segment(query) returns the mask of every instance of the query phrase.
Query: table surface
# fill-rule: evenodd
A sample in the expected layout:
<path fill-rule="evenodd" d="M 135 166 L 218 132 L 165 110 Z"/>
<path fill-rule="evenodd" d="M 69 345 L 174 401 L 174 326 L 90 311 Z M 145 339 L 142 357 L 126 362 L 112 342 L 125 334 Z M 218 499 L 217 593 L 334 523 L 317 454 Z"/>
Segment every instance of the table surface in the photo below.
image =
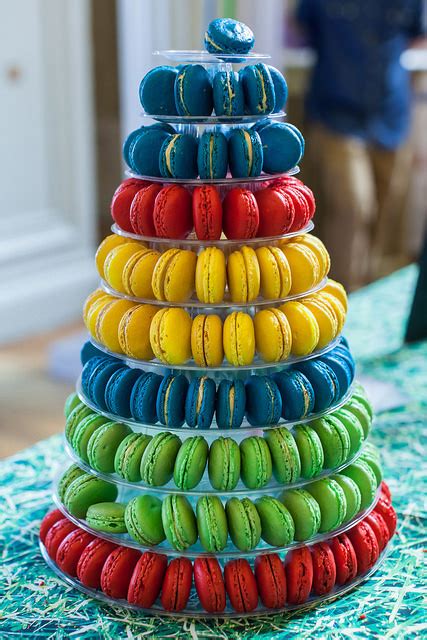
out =
<path fill-rule="evenodd" d="M 358 372 L 380 381 L 394 384 L 405 397 L 405 405 L 377 414 L 371 440 L 381 448 L 385 477 L 392 491 L 399 522 L 391 553 L 378 572 L 361 586 L 342 598 L 306 611 L 224 622 L 172 619 L 148 616 L 101 604 L 64 585 L 45 564 L 38 551 L 38 526 L 42 517 L 52 506 L 50 483 L 54 474 L 65 461 L 61 435 L 54 436 L 0 463 L 0 637 L 5 638 L 153 638 L 314 638 L 417 638 L 427 635 L 427 612 L 423 608 L 423 552 L 426 545 L 425 464 L 427 409 L 427 342 L 402 346 L 402 338 L 416 277 L 416 267 L 409 267 L 352 294 L 346 333 L 358 363 Z"/>

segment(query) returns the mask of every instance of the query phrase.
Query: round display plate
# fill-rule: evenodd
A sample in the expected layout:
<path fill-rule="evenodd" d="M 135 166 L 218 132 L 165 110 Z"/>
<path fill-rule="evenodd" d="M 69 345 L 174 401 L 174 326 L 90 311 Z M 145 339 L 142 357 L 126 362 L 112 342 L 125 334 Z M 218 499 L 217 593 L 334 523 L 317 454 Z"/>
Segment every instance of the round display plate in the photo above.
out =
<path fill-rule="evenodd" d="M 179 115 L 151 114 L 142 111 L 141 117 L 148 118 L 161 122 L 166 122 L 172 125 L 186 125 L 190 124 L 211 126 L 209 125 L 220 125 L 249 124 L 257 122 L 267 118 L 270 120 L 281 120 L 285 118 L 287 114 L 283 111 L 267 114 L 250 114 L 238 116 L 220 116 L 216 115 L 202 116 L 183 116 Z"/>
<path fill-rule="evenodd" d="M 246 189 L 246 185 L 250 185 L 255 183 L 266 184 L 283 177 L 297 175 L 301 169 L 297 166 L 287 172 L 275 174 L 270 174 L 262 173 L 260 176 L 239 178 L 228 177 L 219 179 L 200 179 L 202 178 L 188 179 L 168 178 L 161 176 L 147 176 L 138 174 L 129 169 L 125 171 L 127 177 L 158 183 L 171 184 L 178 184 L 192 186 L 198 186 L 206 184 L 221 186 L 239 186 Z"/>
<path fill-rule="evenodd" d="M 271 58 L 269 54 L 254 52 L 250 52 L 246 54 L 229 54 L 223 53 L 216 55 L 204 50 L 155 50 L 152 55 L 163 57 L 171 61 L 181 64 L 188 63 L 216 64 L 223 62 L 231 63 L 236 62 L 240 64 L 247 62 L 252 63 L 257 60 L 267 60 Z"/>

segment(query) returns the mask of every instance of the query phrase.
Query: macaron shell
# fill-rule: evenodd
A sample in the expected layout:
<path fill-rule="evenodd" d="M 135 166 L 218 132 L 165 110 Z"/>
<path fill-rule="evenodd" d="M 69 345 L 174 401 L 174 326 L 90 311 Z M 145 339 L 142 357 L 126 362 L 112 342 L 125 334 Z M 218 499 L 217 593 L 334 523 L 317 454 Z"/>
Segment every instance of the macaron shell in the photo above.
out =
<path fill-rule="evenodd" d="M 282 235 L 291 231 L 295 219 L 296 213 L 294 205 L 289 195 L 281 190 L 273 188 L 269 188 L 261 189 L 254 194 L 259 208 L 259 225 L 257 233 L 258 237 L 269 237 Z"/>
<path fill-rule="evenodd" d="M 242 366 L 251 364 L 255 355 L 255 334 L 253 322 L 251 316 L 243 312 L 233 312 L 227 316 L 223 326 L 223 345 L 225 355 L 229 363 L 233 366 Z"/>
<path fill-rule="evenodd" d="M 152 286 L 152 278 L 154 270 L 161 254 L 157 251 L 148 249 L 135 254 L 126 265 L 123 274 L 123 280 L 125 288 L 128 294 L 143 299 L 154 299 L 154 294 Z"/>
<path fill-rule="evenodd" d="M 253 502 L 248 498 L 239 499 L 235 497 L 228 499 L 226 506 L 226 511 L 229 534 L 235 546 L 242 551 L 248 551 L 255 548 L 259 542 L 261 534 L 261 522 L 256 508 Z"/>
<path fill-rule="evenodd" d="M 129 584 L 131 579 L 134 568 L 141 555 L 140 552 L 135 549 L 120 546 L 113 551 L 108 557 L 104 564 L 101 574 L 101 588 L 104 593 L 111 598 L 120 599 L 126 598 Z"/>
<path fill-rule="evenodd" d="M 114 473 L 114 459 L 117 448 L 123 440 L 131 431 L 129 426 L 121 423 L 111 422 L 107 422 L 93 433 L 88 442 L 87 449 L 87 454 L 89 462 L 92 468 L 105 473 Z"/>
<path fill-rule="evenodd" d="M 284 566 L 278 555 L 274 554 L 267 554 L 265 555 L 259 555 L 255 558 L 254 569 L 260 598 L 264 606 L 270 609 L 278 609 L 285 606 L 287 593 L 286 584 L 286 576 Z"/>
<path fill-rule="evenodd" d="M 153 272 L 152 281 L 152 285 L 154 294 L 157 299 L 172 302 L 184 302 L 191 298 L 195 287 L 196 255 L 193 251 L 176 249 L 170 249 L 162 254 L 157 262 Z"/>
<path fill-rule="evenodd" d="M 313 570 L 313 581 L 312 588 L 314 593 L 320 596 L 329 593 L 334 587 L 336 579 L 336 568 L 334 556 L 329 545 L 325 542 L 320 542 L 310 548 L 312 558 Z"/>
<path fill-rule="evenodd" d="M 196 292 L 198 300 L 205 303 L 213 304 L 222 302 L 224 298 L 225 287 L 226 283 L 226 263 L 224 253 L 216 247 L 208 247 L 201 252 L 198 257 L 195 275 Z"/>
<path fill-rule="evenodd" d="M 297 549 L 291 550 L 286 554 L 285 565 L 287 588 L 287 602 L 290 604 L 303 604 L 308 598 L 312 587 L 313 579 L 313 566 L 311 554 L 308 547 L 302 547 Z"/>
<path fill-rule="evenodd" d="M 387 525 L 383 517 L 380 513 L 376 511 L 371 511 L 364 519 L 371 527 L 376 537 L 378 543 L 379 549 L 380 554 L 387 545 L 390 539 L 390 533 L 388 529 Z"/>
<path fill-rule="evenodd" d="M 101 584 L 101 573 L 104 565 L 109 555 L 116 549 L 116 545 L 111 542 L 99 538 L 95 538 L 84 549 L 79 559 L 77 566 L 77 577 L 83 585 L 90 588 L 99 589 Z"/>
<path fill-rule="evenodd" d="M 253 573 L 247 560 L 243 559 L 229 561 L 226 565 L 224 571 L 224 575 L 226 588 L 231 604 L 236 611 L 241 612 L 248 612 L 253 610 L 257 607 L 258 601 L 258 591 L 256 581 Z"/>
<path fill-rule="evenodd" d="M 306 489 L 292 489 L 284 492 L 281 497 L 281 501 L 290 513 L 294 522 L 295 530 L 294 539 L 298 541 L 303 541 L 307 540 L 313 536 L 319 531 L 321 519 L 321 515 L 320 506 L 311 494 Z"/>
<path fill-rule="evenodd" d="M 225 609 L 226 603 L 226 597 L 225 586 L 220 566 L 215 557 L 197 557 L 194 562 L 194 581 L 196 590 L 201 604 L 204 609 L 209 612 L 221 612 Z"/>
<path fill-rule="evenodd" d="M 175 308 L 163 308 L 156 313 L 152 320 L 150 328 L 150 343 L 155 356 L 161 361 L 167 364 L 174 365 L 184 364 L 191 356 L 191 329 L 192 321 L 188 312 L 181 308 Z M 179 328 L 180 340 L 176 340 L 176 336 Z"/>
<path fill-rule="evenodd" d="M 196 487 L 202 478 L 207 463 L 209 447 L 205 439 L 201 436 L 195 436 L 186 439 L 180 448 L 176 457 L 174 467 L 174 481 L 177 487 L 187 491 Z"/>
<path fill-rule="evenodd" d="M 358 572 L 358 565 L 355 551 L 351 542 L 347 534 L 343 533 L 336 536 L 332 537 L 329 543 L 334 556 L 336 568 L 336 585 L 342 585 L 354 579 Z"/>
<path fill-rule="evenodd" d="M 308 291 L 314 287 L 320 280 L 320 267 L 318 259 L 315 253 L 308 247 L 300 243 L 294 242 L 290 242 L 282 246 L 282 250 L 287 260 L 291 270 L 292 276 L 292 282 L 290 292 L 291 295 L 300 294 Z"/>
<path fill-rule="evenodd" d="M 161 595 L 161 602 L 164 609 L 168 611 L 181 611 L 186 607 L 190 594 L 192 582 L 192 565 L 189 559 L 185 558 L 175 558 L 169 563 L 163 579 Z"/>
<path fill-rule="evenodd" d="M 263 309 L 256 314 L 254 320 L 256 351 L 265 362 L 275 362 L 284 361 L 289 357 L 292 345 L 292 334 L 290 325 L 286 316 L 280 309 L 273 308 L 269 309 Z"/>
<path fill-rule="evenodd" d="M 118 325 L 118 339 L 122 352 L 132 358 L 144 360 L 150 360 L 155 356 L 149 339 L 149 334 L 152 321 L 158 311 L 158 307 L 153 305 L 146 304 L 133 306 L 124 313 Z"/>
<path fill-rule="evenodd" d="M 168 185 L 162 189 L 156 197 L 153 215 L 153 220 L 156 233 L 156 236 L 161 237 L 177 239 L 186 238 L 192 229 L 193 224 L 191 207 L 192 205 L 191 196 L 188 190 L 179 185 Z"/>
<path fill-rule="evenodd" d="M 324 462 L 324 454 L 321 441 L 316 432 L 310 425 L 301 425 L 295 425 L 293 433 L 298 450 L 301 463 L 301 476 L 306 479 L 313 478 L 321 472 Z"/>
<path fill-rule="evenodd" d="M 341 486 L 346 498 L 346 512 L 344 522 L 348 522 L 360 511 L 362 499 L 360 490 L 356 482 L 349 477 L 342 474 L 336 474 L 330 477 L 337 482 Z"/>
<path fill-rule="evenodd" d="M 136 254 L 140 255 L 145 249 L 144 245 L 136 242 L 129 242 L 119 244 L 108 253 L 104 262 L 103 268 L 106 281 L 114 290 L 124 294 L 126 290 L 123 284 L 123 272 L 128 261 Z"/>
<path fill-rule="evenodd" d="M 361 521 L 349 530 L 347 534 L 352 544 L 356 554 L 358 570 L 358 574 L 362 575 L 374 565 L 378 559 L 379 555 L 379 546 L 374 532 L 367 521 Z"/>
<path fill-rule="evenodd" d="M 270 480 L 272 473 L 272 464 L 270 451 L 266 442 L 261 436 L 250 436 L 241 441 L 240 445 L 241 461 L 241 478 L 246 487 L 250 489 L 256 489 L 265 486 Z"/>
<path fill-rule="evenodd" d="M 344 492 L 339 484 L 330 478 L 323 478 L 307 485 L 307 491 L 314 497 L 320 508 L 321 516 L 321 520 L 319 530 L 320 533 L 328 532 L 337 528 L 342 524 L 345 518 L 347 506 Z"/>
<path fill-rule="evenodd" d="M 244 246 L 239 250 L 232 252 L 229 257 L 227 263 L 227 279 L 231 300 L 234 302 L 250 302 L 258 297 L 260 289 L 260 270 L 257 257 L 255 251 L 250 247 Z"/>
<path fill-rule="evenodd" d="M 225 438 L 221 436 L 215 439 L 210 448 L 208 463 L 208 472 L 210 482 L 213 488 L 222 491 L 233 490 L 236 486 L 240 478 L 241 459 L 239 446 L 236 441 L 231 438 Z"/>
<path fill-rule="evenodd" d="M 64 519 L 64 515 L 59 509 L 55 509 L 55 510 L 48 512 L 44 517 L 40 525 L 39 532 L 39 537 L 42 543 L 44 543 L 48 532 L 55 523 L 63 519 Z"/>
<path fill-rule="evenodd" d="M 130 536 L 140 544 L 146 546 L 154 546 L 165 540 L 165 534 L 163 529 L 161 513 L 162 505 L 161 500 L 155 496 L 145 493 L 132 498 L 127 504 L 124 517 L 127 529 Z"/>
<path fill-rule="evenodd" d="M 266 435 L 272 459 L 273 474 L 278 483 L 284 484 L 294 482 L 300 477 L 301 471 L 301 461 L 297 445 L 293 435 L 288 429 L 284 428 L 270 429 Z"/>
<path fill-rule="evenodd" d="M 222 205 L 220 196 L 216 187 L 210 185 L 196 186 L 192 195 L 192 205 L 193 219 L 196 235 L 199 240 L 220 240 L 222 229 Z"/>
<path fill-rule="evenodd" d="M 129 214 L 130 216 L 130 223 L 135 234 L 137 234 L 149 237 L 154 237 L 156 234 L 153 219 L 155 200 L 162 188 L 162 186 L 158 184 L 151 184 L 137 191 L 132 201 Z"/>
<path fill-rule="evenodd" d="M 270 496 L 263 496 L 256 500 L 256 506 L 261 522 L 261 536 L 264 541 L 273 546 L 283 547 L 289 544 L 295 539 L 295 531 L 294 520 L 288 509 L 281 502 L 275 498 Z"/>
<path fill-rule="evenodd" d="M 162 520 L 165 533 L 170 544 L 179 551 L 182 551 L 194 544 L 198 538 L 196 519 L 192 508 L 185 496 L 176 494 L 170 494 L 163 500 L 162 507 Z"/>
<path fill-rule="evenodd" d="M 56 555 L 56 563 L 59 568 L 70 576 L 77 576 L 77 565 L 81 554 L 85 548 L 94 538 L 91 534 L 78 528 L 70 533 L 63 539 L 58 548 Z"/>
<path fill-rule="evenodd" d="M 130 239 L 116 234 L 111 234 L 106 237 L 100 244 L 96 252 L 95 257 L 95 261 L 98 272 L 101 278 L 105 280 L 104 263 L 108 254 L 115 248 L 124 244 L 130 242 Z"/>
<path fill-rule="evenodd" d="M 259 212 L 257 202 L 254 195 L 251 191 L 240 188 L 232 188 L 226 195 L 223 201 L 223 231 L 228 240 L 237 239 L 235 240 L 251 238 L 256 236 L 259 224 Z"/>
<path fill-rule="evenodd" d="M 84 518 L 90 505 L 102 502 L 112 502 L 116 500 L 118 493 L 117 486 L 100 478 L 85 473 L 74 480 L 68 487 L 65 493 L 63 501 L 67 510 L 76 518 Z"/>
<path fill-rule="evenodd" d="M 178 436 L 168 432 L 161 432 L 154 436 L 150 441 L 144 451 L 141 461 L 140 467 L 142 480 L 150 486 L 161 486 L 167 483 L 171 478 L 173 474 L 174 464 L 180 447 L 182 443 Z"/>
<path fill-rule="evenodd" d="M 332 313 L 328 307 L 322 300 L 313 298 L 309 298 L 301 300 L 306 308 L 310 310 L 315 318 L 319 327 L 319 338 L 317 346 L 318 349 L 322 349 L 328 345 L 338 334 L 338 322 L 335 314 Z"/>
<path fill-rule="evenodd" d="M 127 311 L 135 306 L 135 303 L 124 299 L 114 299 L 100 310 L 96 320 L 95 335 L 97 340 L 111 351 L 119 354 L 123 353 L 118 336 L 118 330 L 122 317 Z"/>
<path fill-rule="evenodd" d="M 397 522 L 397 517 L 396 512 L 394 508 L 390 502 L 381 495 L 375 507 L 375 511 L 381 514 L 389 530 L 390 538 L 393 536 L 396 530 Z"/>
<path fill-rule="evenodd" d="M 210 553 L 214 553 L 223 550 L 227 543 L 228 531 L 227 519 L 224 508 L 220 499 L 216 496 L 206 495 L 198 499 L 196 510 L 197 524 L 198 533 L 200 541 L 205 550 Z"/>
<path fill-rule="evenodd" d="M 47 553 L 52 560 L 56 559 L 57 551 L 61 543 L 69 533 L 77 529 L 76 525 L 65 517 L 64 517 L 52 525 L 48 531 L 45 538 L 44 543 Z"/>
<path fill-rule="evenodd" d="M 283 251 L 278 247 L 267 247 L 259 247 L 256 251 L 260 269 L 260 291 L 262 296 L 266 299 L 274 300 L 286 297 L 288 295 L 292 285 L 292 276 L 289 263 Z"/>
<path fill-rule="evenodd" d="M 361 504 L 361 509 L 363 510 L 369 507 L 372 503 L 374 499 L 377 487 L 377 481 L 374 473 L 368 464 L 360 460 L 357 460 L 343 470 L 341 474 L 348 476 L 354 480 L 360 489 L 362 501 Z"/>
<path fill-rule="evenodd" d="M 132 604 L 145 608 L 149 608 L 152 606 L 160 592 L 164 575 L 167 567 L 167 557 L 163 555 L 153 553 L 148 551 L 142 554 L 135 566 L 129 585 L 127 596 L 128 601 Z"/>

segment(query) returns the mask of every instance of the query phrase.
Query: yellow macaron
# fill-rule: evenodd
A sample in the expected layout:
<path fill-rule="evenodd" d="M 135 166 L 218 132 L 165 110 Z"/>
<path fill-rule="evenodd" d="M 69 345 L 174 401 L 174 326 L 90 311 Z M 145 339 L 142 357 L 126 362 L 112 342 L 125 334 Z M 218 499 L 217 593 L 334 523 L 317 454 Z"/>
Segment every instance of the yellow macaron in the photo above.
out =
<path fill-rule="evenodd" d="M 147 304 L 137 305 L 127 310 L 122 317 L 118 327 L 118 337 L 121 349 L 127 356 L 137 359 L 146 360 L 150 360 L 154 358 L 154 354 L 150 342 L 150 328 L 153 317 L 158 312 L 159 308 L 153 305 Z"/>
<path fill-rule="evenodd" d="M 115 234 L 111 234 L 106 237 L 100 244 L 95 255 L 95 260 L 97 269 L 99 274 L 101 278 L 105 279 L 104 266 L 105 261 L 107 257 L 111 250 L 123 244 L 131 242 L 129 238 L 125 237 Z"/>
<path fill-rule="evenodd" d="M 346 317 L 346 311 L 340 300 L 333 294 L 322 290 L 312 295 L 314 295 L 325 302 L 325 303 L 330 305 L 334 312 L 337 319 L 338 325 L 338 329 L 337 334 L 341 333 L 345 323 Z"/>
<path fill-rule="evenodd" d="M 158 260 L 160 257 L 160 253 L 154 250 L 146 249 L 132 255 L 127 262 L 123 270 L 122 281 L 127 294 L 144 299 L 154 299 L 154 295 L 152 285 L 152 275 Z"/>
<path fill-rule="evenodd" d="M 83 321 L 87 327 L 87 321 L 88 315 L 92 307 L 97 300 L 106 295 L 106 293 L 103 289 L 99 288 L 94 291 L 88 295 L 84 303 L 82 313 L 83 317 Z"/>
<path fill-rule="evenodd" d="M 257 353 L 266 362 L 277 362 L 286 360 L 289 356 L 291 350 L 292 340 L 292 334 L 290 326 L 286 316 L 280 309 L 271 308 L 259 311 L 255 316 L 254 321 L 256 348 Z"/>
<path fill-rule="evenodd" d="M 122 293 L 126 293 L 123 283 L 123 271 L 126 264 L 131 257 L 136 253 L 146 250 L 140 243 L 134 242 L 127 242 L 129 243 L 122 244 L 112 249 L 107 256 L 104 263 L 104 274 L 106 282 L 116 291 Z"/>
<path fill-rule="evenodd" d="M 155 297 L 159 300 L 174 302 L 183 302 L 191 298 L 194 291 L 195 281 L 195 275 L 197 256 L 193 251 L 172 248 L 163 253 L 158 260 L 153 271 L 152 278 L 152 286 Z"/>
<path fill-rule="evenodd" d="M 231 365 L 236 366 L 243 366 L 252 364 L 255 354 L 255 334 L 253 320 L 249 314 L 242 312 L 232 312 L 225 320 L 223 328 L 223 346 L 226 358 Z"/>
<path fill-rule="evenodd" d="M 216 247 L 209 247 L 200 252 L 197 259 L 196 274 L 196 293 L 200 302 L 214 304 L 222 302 L 224 298 L 225 287 L 226 283 L 226 263 L 223 251 Z"/>
<path fill-rule="evenodd" d="M 260 271 L 260 288 L 261 294 L 265 299 L 272 300 L 280 299 L 285 297 L 289 294 L 292 284 L 292 278 L 290 266 L 283 251 L 279 247 L 269 246 L 257 248 L 256 253 L 258 259 Z"/>
<path fill-rule="evenodd" d="M 319 327 L 313 314 L 305 305 L 298 301 L 288 301 L 279 308 L 285 313 L 290 325 L 292 334 L 292 340 L 291 353 L 295 356 L 301 356 L 308 355 L 316 349 L 320 335 Z"/>
<path fill-rule="evenodd" d="M 164 363 L 172 365 L 178 365 L 183 364 L 189 360 L 191 356 L 191 329 L 192 321 L 188 312 L 181 308 L 175 308 L 161 308 L 153 317 L 150 328 L 150 341 L 152 349 L 156 358 Z"/>
<path fill-rule="evenodd" d="M 191 348 L 194 361 L 198 366 L 205 367 L 217 367 L 221 365 L 224 356 L 223 345 L 223 326 L 221 318 L 218 315 L 212 314 L 207 315 L 203 314 L 199 314 L 193 320 L 191 332 Z"/>
<path fill-rule="evenodd" d="M 99 314 L 103 307 L 116 299 L 114 297 L 104 292 L 104 295 L 101 296 L 94 300 L 88 309 L 85 322 L 87 328 L 92 337 L 96 338 L 96 325 Z"/>
<path fill-rule="evenodd" d="M 329 305 L 319 297 L 313 295 L 306 298 L 301 299 L 301 303 L 313 313 L 319 327 L 319 338 L 317 346 L 318 349 L 322 349 L 333 340 L 334 340 L 338 333 L 338 323 L 336 315 Z"/>
<path fill-rule="evenodd" d="M 329 272 L 331 264 L 330 257 L 328 252 L 325 246 L 321 240 L 315 236 L 308 233 L 303 235 L 295 237 L 293 240 L 310 248 L 315 254 L 318 260 L 320 269 L 319 277 L 319 281 L 323 280 L 323 279 Z"/>
<path fill-rule="evenodd" d="M 123 353 L 119 340 L 118 333 L 118 327 L 123 316 L 127 311 L 135 306 L 134 302 L 124 299 L 114 298 L 102 307 L 96 318 L 95 334 L 97 341 L 113 352 L 118 353 Z"/>
<path fill-rule="evenodd" d="M 320 267 L 318 259 L 313 250 L 307 246 L 297 242 L 290 242 L 281 247 L 288 261 L 292 274 L 292 282 L 290 292 L 291 295 L 303 293 L 312 289 L 320 281 Z"/>
<path fill-rule="evenodd" d="M 232 302 L 240 303 L 253 301 L 258 297 L 260 289 L 260 269 L 256 253 L 251 247 L 243 246 L 238 250 L 231 253 L 227 262 L 227 279 L 230 296 Z"/>
<path fill-rule="evenodd" d="M 346 313 L 348 309 L 348 301 L 347 294 L 343 285 L 335 280 L 328 278 L 327 282 L 325 286 L 322 290 L 323 292 L 330 293 L 342 303 Z"/>

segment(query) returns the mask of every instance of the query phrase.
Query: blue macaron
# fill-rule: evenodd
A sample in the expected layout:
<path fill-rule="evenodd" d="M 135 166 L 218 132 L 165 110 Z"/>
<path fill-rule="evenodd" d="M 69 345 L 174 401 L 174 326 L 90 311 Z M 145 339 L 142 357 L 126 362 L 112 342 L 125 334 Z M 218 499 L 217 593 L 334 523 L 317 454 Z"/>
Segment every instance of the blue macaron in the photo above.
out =
<path fill-rule="evenodd" d="M 156 410 L 158 419 L 162 424 L 172 427 L 179 427 L 183 425 L 185 418 L 185 401 L 189 384 L 187 378 L 181 374 L 169 374 L 163 378 L 158 390 L 156 404 Z"/>
<path fill-rule="evenodd" d="M 296 132 L 284 123 L 275 123 L 262 129 L 259 134 L 261 139 L 263 150 L 263 170 L 270 174 L 287 172 L 298 164 L 302 157 L 303 153 L 303 148 L 300 137 Z"/>
<path fill-rule="evenodd" d="M 314 391 L 314 412 L 320 412 L 330 407 L 339 397 L 340 392 L 338 379 L 335 373 L 330 366 L 318 359 L 312 359 L 298 364 L 294 367 L 303 373 L 307 377 L 311 384 Z"/>
<path fill-rule="evenodd" d="M 88 340 L 82 345 L 80 352 L 80 360 L 83 367 L 89 360 L 95 357 L 105 357 L 105 355 L 102 351 L 92 344 L 92 342 Z"/>
<path fill-rule="evenodd" d="M 105 389 L 105 403 L 109 411 L 114 414 L 126 418 L 131 417 L 130 402 L 131 393 L 134 384 L 140 375 L 140 370 L 124 367 L 115 371 L 107 382 Z"/>
<path fill-rule="evenodd" d="M 252 30 L 245 24 L 230 18 L 218 18 L 210 22 L 206 31 L 204 40 L 207 51 L 217 55 L 222 53 L 229 54 L 246 54 L 253 48 L 255 39 Z"/>
<path fill-rule="evenodd" d="M 154 177 L 161 177 L 159 162 L 160 151 L 164 142 L 174 137 L 163 129 L 159 128 L 150 128 L 142 131 L 133 139 L 129 147 L 128 155 L 130 168 L 140 175 Z"/>
<path fill-rule="evenodd" d="M 269 126 L 271 126 L 272 122 L 270 118 L 266 117 L 262 118 L 252 125 L 251 130 L 259 133 L 265 128 Z"/>
<path fill-rule="evenodd" d="M 340 344 L 334 348 L 330 353 L 338 356 L 344 359 L 347 363 L 352 373 L 353 379 L 355 375 L 356 364 L 354 359 L 349 349 Z"/>
<path fill-rule="evenodd" d="M 213 92 L 211 82 L 208 71 L 201 65 L 195 64 L 193 65 L 187 65 L 180 69 L 176 77 L 174 88 L 176 106 L 179 115 L 184 116 L 207 116 L 211 115 L 213 108 Z"/>
<path fill-rule="evenodd" d="M 108 409 L 105 400 L 105 389 L 110 378 L 116 371 L 123 368 L 123 363 L 118 360 L 114 361 L 111 359 L 107 362 L 101 362 L 95 367 L 89 379 L 87 387 L 88 389 L 88 397 L 94 404 L 102 410 L 107 411 Z"/>
<path fill-rule="evenodd" d="M 220 179 L 226 177 L 228 166 L 228 145 L 227 140 L 224 134 L 220 132 L 209 131 L 205 131 L 199 139 L 197 159 L 198 171 L 201 179 Z"/>
<path fill-rule="evenodd" d="M 288 94 L 288 87 L 285 78 L 279 70 L 272 66 L 268 64 L 268 68 L 273 82 L 275 98 L 274 111 L 275 113 L 281 111 L 285 106 L 287 100 Z"/>
<path fill-rule="evenodd" d="M 206 376 L 202 376 L 193 379 L 190 384 L 187 393 L 185 405 L 185 418 L 187 425 L 193 428 L 197 427 L 203 429 L 208 429 L 211 425 L 215 409 L 216 387 L 214 380 Z"/>
<path fill-rule="evenodd" d="M 157 415 L 155 399 L 157 398 L 158 390 L 164 377 L 151 372 L 140 373 L 140 375 L 133 386 L 130 398 L 130 411 L 132 416 L 136 421 L 148 424 L 153 424 L 157 422 Z"/>
<path fill-rule="evenodd" d="M 337 377 L 339 385 L 339 398 L 343 397 L 348 390 L 353 380 L 353 371 L 346 360 L 338 354 L 333 352 L 333 351 L 319 358 L 322 362 L 326 363 L 335 373 Z"/>
<path fill-rule="evenodd" d="M 220 383 L 217 390 L 216 405 L 216 420 L 218 428 L 223 429 L 239 428 L 243 421 L 246 405 L 246 393 L 244 383 L 240 380 L 233 380 L 223 379 Z"/>
<path fill-rule="evenodd" d="M 297 370 L 288 369 L 277 373 L 273 376 L 281 394 L 282 402 L 282 416 L 285 420 L 292 421 L 296 421 L 304 418 L 310 414 L 314 408 L 314 391 L 312 386 L 307 377 Z"/>
<path fill-rule="evenodd" d="M 158 163 L 161 176 L 168 178 L 193 179 L 198 176 L 197 157 L 198 146 L 196 137 L 189 134 L 176 134 L 167 138 L 164 142 L 160 150 Z"/>
<path fill-rule="evenodd" d="M 235 178 L 255 177 L 261 174 L 263 163 L 263 152 L 261 140 L 259 134 L 251 129 L 241 128 L 236 128 L 231 132 L 228 143 L 229 162 L 231 174 Z"/>
<path fill-rule="evenodd" d="M 246 416 L 249 423 L 254 426 L 257 425 L 261 426 L 275 424 L 280 420 L 282 409 L 282 401 L 278 386 L 272 377 L 253 375 L 248 378 L 245 383 L 246 391 Z"/>
<path fill-rule="evenodd" d="M 348 349 L 349 349 L 349 344 L 347 338 L 345 336 L 341 335 L 339 340 L 339 344 L 342 345 Z"/>
<path fill-rule="evenodd" d="M 84 393 L 89 399 L 89 381 L 93 372 L 99 364 L 104 363 L 110 363 L 114 360 L 108 356 L 104 355 L 96 356 L 91 358 L 84 364 L 81 375 L 81 385 Z"/>
<path fill-rule="evenodd" d="M 273 112 L 275 105 L 275 94 L 273 81 L 268 66 L 262 63 L 252 65 L 248 65 L 241 69 L 239 73 L 242 81 L 246 109 L 249 114 L 257 115 L 266 114 Z"/>
<path fill-rule="evenodd" d="M 159 66 L 150 70 L 144 77 L 141 82 L 139 90 L 139 95 L 141 104 L 147 114 L 158 115 L 178 115 L 175 100 L 174 87 L 178 71 L 175 67 L 169 66 Z"/>
<path fill-rule="evenodd" d="M 217 116 L 241 116 L 244 112 L 244 95 L 242 82 L 238 73 L 231 71 L 219 71 L 214 75 L 213 84 L 213 96 L 214 110 Z"/>

